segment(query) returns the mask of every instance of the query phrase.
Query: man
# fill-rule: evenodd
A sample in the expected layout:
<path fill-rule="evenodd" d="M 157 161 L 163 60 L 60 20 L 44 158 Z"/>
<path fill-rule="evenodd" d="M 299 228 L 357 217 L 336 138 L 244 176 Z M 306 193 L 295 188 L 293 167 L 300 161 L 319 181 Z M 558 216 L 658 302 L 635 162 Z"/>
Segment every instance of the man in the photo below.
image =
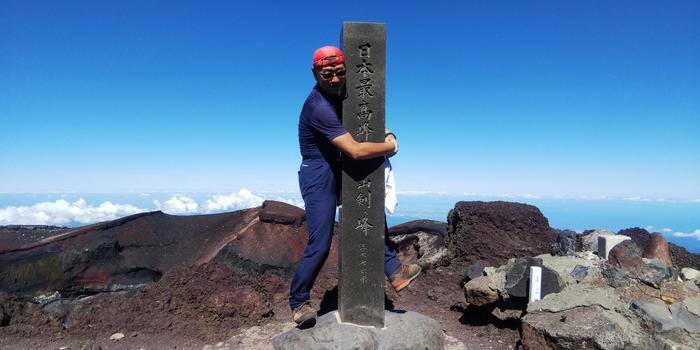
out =
<path fill-rule="evenodd" d="M 306 248 L 298 264 L 292 281 L 289 300 L 294 320 L 298 325 L 313 320 L 316 316 L 316 311 L 309 301 L 309 295 L 316 278 L 328 255 L 331 243 L 341 180 L 340 151 L 353 159 L 368 159 L 394 155 L 398 150 L 398 144 L 394 135 L 387 131 L 385 143 L 366 142 L 358 143 L 343 126 L 341 118 L 346 69 L 342 52 L 337 47 L 326 46 L 314 51 L 312 72 L 317 83 L 307 98 L 301 111 L 299 123 L 299 139 L 302 162 L 299 172 L 299 185 L 305 205 L 306 220 L 308 225 L 308 239 Z M 419 275 L 421 268 L 417 265 L 401 265 L 395 251 L 384 245 L 385 262 L 384 270 L 395 290 L 400 291 Z"/>

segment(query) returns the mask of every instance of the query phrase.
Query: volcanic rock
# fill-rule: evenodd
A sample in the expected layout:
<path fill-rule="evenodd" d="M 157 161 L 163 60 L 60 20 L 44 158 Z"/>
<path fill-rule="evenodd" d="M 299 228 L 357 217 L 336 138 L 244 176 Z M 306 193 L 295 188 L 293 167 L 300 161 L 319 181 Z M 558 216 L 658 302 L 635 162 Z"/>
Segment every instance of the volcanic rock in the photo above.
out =
<path fill-rule="evenodd" d="M 669 248 L 669 244 L 662 234 L 657 232 L 652 234 L 645 247 L 642 256 L 649 259 L 658 259 L 664 262 L 667 267 L 672 267 L 673 263 L 670 252 Z"/>
<path fill-rule="evenodd" d="M 700 281 L 700 271 L 690 268 L 683 268 L 681 271 L 682 276 L 684 280 L 699 281 Z"/>
<path fill-rule="evenodd" d="M 576 281 L 576 282 L 580 282 L 587 276 L 588 272 L 588 267 L 580 265 L 577 265 L 572 271 L 570 274 Z"/>
<path fill-rule="evenodd" d="M 638 278 L 644 283 L 653 287 L 658 288 L 660 287 L 661 283 L 669 279 L 673 276 L 672 270 L 662 261 L 658 259 L 653 259 L 646 263 L 645 263 Z"/>
<path fill-rule="evenodd" d="M 259 214 L 260 221 L 268 223 L 279 223 L 279 224 L 299 226 L 304 222 L 305 218 L 304 210 L 298 207 L 286 203 L 268 200 L 265 200 L 262 205 Z"/>
<path fill-rule="evenodd" d="M 407 235 L 414 234 L 418 232 L 424 232 L 439 236 L 444 239 L 447 233 L 447 224 L 444 222 L 432 220 L 414 220 L 394 226 L 389 229 L 389 236 Z"/>
<path fill-rule="evenodd" d="M 611 267 L 606 268 L 601 271 L 602 276 L 604 277 L 608 285 L 614 288 L 626 287 L 630 285 L 630 282 L 626 273 L 619 268 L 614 266 L 609 266 Z"/>
<path fill-rule="evenodd" d="M 441 263 L 449 255 L 445 244 L 446 230 L 446 224 L 443 222 L 428 220 L 417 220 L 394 226 L 389 229 L 389 238 L 391 242 L 397 246 L 400 260 L 405 264 L 410 263 L 417 263 L 425 270 Z"/>
<path fill-rule="evenodd" d="M 484 271 L 485 267 L 481 261 L 477 261 L 469 266 L 468 267 L 460 283 L 460 287 L 472 280 L 479 277 L 484 276 Z"/>
<path fill-rule="evenodd" d="M 564 286 L 564 283 L 557 272 L 547 267 L 543 266 L 541 259 L 528 257 L 515 259 L 506 274 L 506 280 L 505 289 L 510 297 L 528 298 L 528 289 L 529 283 L 530 267 L 535 266 L 542 267 L 541 290 L 541 298 L 552 293 L 557 293 L 561 291 Z"/>
<path fill-rule="evenodd" d="M 700 270 L 700 254 L 690 253 L 684 248 L 673 243 L 669 243 L 669 248 L 671 255 L 673 264 L 678 267 L 688 267 Z M 651 238 L 650 234 L 647 230 L 640 228 L 629 228 L 618 232 L 618 234 L 622 234 L 630 237 L 640 247 L 645 247 Z"/>
<path fill-rule="evenodd" d="M 478 306 L 481 306 L 495 302 L 500 299 L 498 292 L 490 288 L 491 281 L 486 275 L 472 279 L 463 286 L 465 298 L 467 303 Z"/>
<path fill-rule="evenodd" d="M 509 259 L 514 257 L 531 256 L 549 252 L 552 244 L 556 239 L 556 232 L 549 227 L 548 221 L 536 207 L 524 204 L 497 201 L 491 202 L 471 201 L 473 202 L 458 202 L 448 215 L 448 248 L 454 255 L 454 260 L 471 262 L 481 260 L 488 264 L 497 266 L 503 264 Z"/>
<path fill-rule="evenodd" d="M 553 255 L 566 256 L 573 256 L 577 250 L 576 248 L 577 242 L 577 236 L 576 232 L 569 230 L 564 230 L 557 233 L 556 243 L 552 252 Z"/>
<path fill-rule="evenodd" d="M 668 307 L 662 304 L 639 302 L 634 302 L 630 308 L 634 312 L 641 318 L 646 325 L 657 333 L 668 338 L 666 343 L 672 342 L 670 345 L 694 346 L 700 343 L 700 317 L 689 310 L 688 306 L 683 303 L 677 303 Z"/>
<path fill-rule="evenodd" d="M 522 345 L 527 350 L 570 349 L 622 349 L 630 340 L 629 335 L 625 333 L 624 319 L 620 319 L 616 313 L 604 309 L 599 306 L 586 306 L 562 311 L 555 314 L 544 312 L 528 313 L 522 320 Z M 582 348 L 582 344 L 588 345 Z"/>
<path fill-rule="evenodd" d="M 634 277 L 638 276 L 643 264 L 640 248 L 631 240 L 626 240 L 614 246 L 610 251 L 608 261 L 611 265 L 621 269 L 631 276 Z"/>

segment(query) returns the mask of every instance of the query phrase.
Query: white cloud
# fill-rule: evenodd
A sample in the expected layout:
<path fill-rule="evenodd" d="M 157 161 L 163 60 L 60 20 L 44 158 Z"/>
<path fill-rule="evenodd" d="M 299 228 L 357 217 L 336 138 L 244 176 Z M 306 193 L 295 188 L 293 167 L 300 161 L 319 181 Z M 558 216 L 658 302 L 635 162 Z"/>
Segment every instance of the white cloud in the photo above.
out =
<path fill-rule="evenodd" d="M 671 228 L 665 227 L 667 228 L 663 228 L 661 231 L 665 233 L 669 233 L 673 231 Z"/>
<path fill-rule="evenodd" d="M 644 229 L 648 231 L 648 232 L 652 232 L 654 230 L 654 226 L 650 225 L 649 225 L 644 228 Z"/>
<path fill-rule="evenodd" d="M 531 199 L 539 199 L 542 197 L 538 195 L 529 194 L 525 194 L 521 196 L 524 198 Z"/>
<path fill-rule="evenodd" d="M 181 214 L 196 213 L 199 207 L 198 203 L 191 198 L 181 195 L 175 195 L 161 204 L 160 201 L 156 200 L 153 201 L 157 209 L 170 214 Z"/>
<path fill-rule="evenodd" d="M 35 204 L 31 206 L 11 206 L 0 209 L 0 225 L 20 224 L 31 225 L 63 225 L 72 222 L 77 222 L 83 224 L 87 224 L 102 221 L 113 220 L 125 216 L 148 211 L 129 204 L 114 204 L 108 201 L 102 203 L 97 207 L 89 205 L 84 199 L 80 199 L 72 203 L 62 199 L 52 202 L 43 202 Z"/>
<path fill-rule="evenodd" d="M 579 197 L 579 198 L 585 200 L 604 200 L 609 199 L 609 197 L 604 195 L 584 195 Z"/>
<path fill-rule="evenodd" d="M 672 234 L 675 237 L 688 237 L 695 238 L 698 240 L 700 240 L 700 229 L 697 229 L 692 232 L 676 232 Z"/>
<path fill-rule="evenodd" d="M 700 203 L 700 198 L 695 199 L 689 200 L 692 202 L 696 203 Z"/>
<path fill-rule="evenodd" d="M 637 197 L 626 197 L 628 198 L 624 198 L 624 200 L 633 201 L 649 201 L 651 200 L 647 198 Z"/>
<path fill-rule="evenodd" d="M 238 193 L 233 193 L 229 195 L 215 195 L 213 196 L 205 202 L 203 210 L 207 212 L 234 210 L 255 207 L 260 206 L 264 200 L 263 198 L 256 195 L 243 187 Z"/>

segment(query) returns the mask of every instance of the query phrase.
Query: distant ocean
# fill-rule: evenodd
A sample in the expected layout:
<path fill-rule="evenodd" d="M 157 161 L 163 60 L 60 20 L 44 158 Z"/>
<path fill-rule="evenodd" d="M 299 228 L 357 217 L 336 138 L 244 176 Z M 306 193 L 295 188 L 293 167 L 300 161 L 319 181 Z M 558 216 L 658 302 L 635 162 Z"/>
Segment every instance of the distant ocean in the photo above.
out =
<path fill-rule="evenodd" d="M 539 208 L 552 227 L 580 232 L 589 229 L 605 229 L 616 232 L 622 229 L 634 227 L 644 228 L 651 232 L 660 232 L 670 241 L 695 253 L 700 253 L 700 202 L 691 200 L 648 200 L 639 198 L 623 199 L 582 199 L 495 197 L 443 194 L 400 194 L 396 214 L 387 218 L 390 226 L 413 220 L 422 219 L 446 221 L 448 213 L 458 201 L 481 200 L 485 201 L 500 200 L 530 204 Z M 248 191 L 243 189 L 237 192 L 199 193 L 0 193 L 0 225 L 19 224 L 45 224 L 74 227 L 128 215 L 141 211 L 162 210 L 171 214 L 186 215 L 211 213 L 236 210 L 259 205 L 265 199 L 281 200 L 299 206 L 303 203 L 298 193 L 290 192 L 276 192 Z"/>

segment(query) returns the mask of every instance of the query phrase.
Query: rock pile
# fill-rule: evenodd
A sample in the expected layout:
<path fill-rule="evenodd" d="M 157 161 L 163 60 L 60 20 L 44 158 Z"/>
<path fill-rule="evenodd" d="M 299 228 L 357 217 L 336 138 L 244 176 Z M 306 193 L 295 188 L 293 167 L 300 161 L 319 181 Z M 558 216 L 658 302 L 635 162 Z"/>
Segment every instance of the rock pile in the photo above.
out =
<path fill-rule="evenodd" d="M 648 244 L 641 250 L 633 240 L 622 241 L 611 249 L 608 259 L 604 259 L 589 251 L 576 251 L 572 256 L 560 250 L 561 255 L 542 254 L 532 258 L 510 259 L 504 266 L 484 268 L 486 276 L 473 279 L 463 286 L 466 302 L 490 310 L 495 317 L 501 317 L 503 309 L 510 309 L 509 317 L 520 317 L 522 344 L 525 349 L 575 349 L 584 348 L 607 349 L 654 349 L 658 348 L 695 349 L 700 342 L 700 292 L 692 270 L 686 268 L 685 282 L 679 280 L 677 271 L 668 259 L 668 242 L 656 235 L 644 241 Z M 542 266 L 542 300 L 528 302 L 526 298 L 529 284 L 527 272 L 531 266 Z"/>

